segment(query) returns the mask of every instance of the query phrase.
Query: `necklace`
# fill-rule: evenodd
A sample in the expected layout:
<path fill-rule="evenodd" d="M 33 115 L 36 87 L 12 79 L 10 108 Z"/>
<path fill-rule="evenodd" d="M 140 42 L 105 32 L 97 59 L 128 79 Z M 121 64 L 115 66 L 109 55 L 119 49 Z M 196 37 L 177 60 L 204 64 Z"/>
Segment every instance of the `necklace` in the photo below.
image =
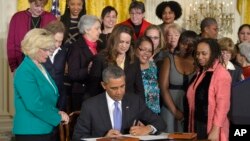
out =
<path fill-rule="evenodd" d="M 32 28 L 37 28 L 39 25 L 40 21 L 40 17 L 32 17 L 31 22 L 32 20 Z"/>

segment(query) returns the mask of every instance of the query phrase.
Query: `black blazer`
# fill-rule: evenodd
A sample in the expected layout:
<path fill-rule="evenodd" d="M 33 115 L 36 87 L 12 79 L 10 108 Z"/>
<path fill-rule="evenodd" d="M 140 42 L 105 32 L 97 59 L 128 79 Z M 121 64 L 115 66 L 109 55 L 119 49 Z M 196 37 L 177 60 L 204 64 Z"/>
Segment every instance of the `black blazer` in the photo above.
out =
<path fill-rule="evenodd" d="M 52 64 L 51 60 L 48 58 L 47 60 L 43 65 L 52 78 L 54 80 L 56 85 L 58 89 L 59 94 L 59 98 L 57 102 L 57 107 L 61 110 L 65 110 L 66 106 L 66 102 L 65 99 L 66 95 L 64 85 L 64 75 L 66 60 L 67 53 L 65 48 L 63 47 L 60 48 L 62 49 L 58 51 L 54 58 L 54 63 Z"/>
<path fill-rule="evenodd" d="M 72 93 L 85 93 L 86 89 L 86 85 L 88 84 L 88 67 L 94 56 L 87 45 L 83 37 L 80 37 L 78 40 L 69 47 L 68 66 L 68 71 L 69 77 L 72 82 Z M 99 45 L 100 47 L 100 43 L 98 42 L 97 42 L 97 48 L 98 52 L 100 50 Z"/>
<path fill-rule="evenodd" d="M 54 62 L 52 65 L 51 59 L 50 61 L 49 57 L 45 63 L 43 63 L 43 65 L 52 78 L 55 82 L 58 88 L 59 92 L 60 95 L 62 93 L 64 78 L 64 72 L 65 68 L 66 58 L 67 53 L 64 47 L 61 47 L 61 50 L 58 51 L 54 58 Z"/>
<path fill-rule="evenodd" d="M 130 63 L 130 61 L 129 57 L 126 57 L 125 61 L 124 70 L 126 78 L 126 93 L 133 93 L 138 94 L 144 97 L 144 87 L 143 85 L 141 72 L 139 60 L 136 58 L 134 62 L 135 63 Z M 94 57 L 92 66 L 90 71 L 89 78 L 90 82 L 89 83 L 89 91 L 88 91 L 91 96 L 94 96 L 103 92 L 104 92 L 104 90 L 101 86 L 102 76 L 102 71 L 109 65 L 106 60 L 105 58 L 106 56 L 104 52 L 100 52 L 97 56 Z"/>
<path fill-rule="evenodd" d="M 106 94 L 102 93 L 83 102 L 80 115 L 75 126 L 74 132 L 73 135 L 73 141 L 78 141 L 82 138 L 96 137 L 100 137 L 105 136 L 106 133 L 111 129 L 112 129 L 112 124 L 110 118 L 106 96 Z M 161 118 L 161 117 L 155 114 L 149 109 L 147 107 L 144 101 L 146 101 L 140 97 L 140 96 L 132 94 L 128 94 L 126 93 L 123 98 L 122 101 L 122 122 L 121 133 L 124 134 L 129 134 L 130 127 L 133 125 L 134 120 L 139 120 L 145 124 L 145 126 L 149 124 L 153 126 L 160 132 L 164 130 L 166 126 L 164 122 Z"/>

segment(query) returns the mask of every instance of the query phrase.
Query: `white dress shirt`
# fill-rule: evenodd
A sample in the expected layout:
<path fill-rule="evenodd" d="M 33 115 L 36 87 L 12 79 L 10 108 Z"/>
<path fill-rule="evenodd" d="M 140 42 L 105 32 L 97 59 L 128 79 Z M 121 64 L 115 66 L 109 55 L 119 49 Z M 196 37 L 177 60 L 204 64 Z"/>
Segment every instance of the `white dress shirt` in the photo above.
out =
<path fill-rule="evenodd" d="M 112 126 L 112 128 L 114 128 L 114 124 L 113 113 L 115 107 L 114 104 L 115 101 L 106 93 L 108 92 L 105 92 L 108 106 L 109 113 Z M 117 101 L 119 102 L 119 108 L 121 111 L 122 113 L 122 107 L 121 109 L 122 105 L 121 107 L 122 103 L 121 101 Z"/>
<path fill-rule="evenodd" d="M 54 61 L 54 58 L 56 54 L 57 54 L 60 49 L 61 51 L 61 48 L 59 46 L 58 48 L 54 50 L 53 54 L 50 56 L 49 57 L 53 65 Z"/>

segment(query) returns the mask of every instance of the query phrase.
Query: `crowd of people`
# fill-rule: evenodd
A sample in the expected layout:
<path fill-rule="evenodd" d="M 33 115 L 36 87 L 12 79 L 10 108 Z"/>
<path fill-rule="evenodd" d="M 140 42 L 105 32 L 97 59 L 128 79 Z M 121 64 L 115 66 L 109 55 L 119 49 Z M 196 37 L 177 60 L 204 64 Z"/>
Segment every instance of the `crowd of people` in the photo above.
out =
<path fill-rule="evenodd" d="M 182 16 L 182 7 L 177 1 L 163 1 L 156 8 L 155 14 L 163 22 L 159 25 L 154 25 L 144 19 L 145 11 L 144 3 L 139 1 L 132 1 L 128 10 L 130 17 L 123 22 L 117 24 L 118 11 L 113 6 L 107 6 L 103 9 L 99 19 L 96 15 L 86 15 L 85 0 L 68 0 L 65 13 L 59 19 L 43 9 L 48 0 L 28 0 L 31 6 L 26 10 L 18 12 L 13 16 L 10 22 L 7 43 L 7 53 L 10 68 L 14 75 L 15 111 L 13 132 L 17 141 L 53 141 L 58 140 L 58 127 L 59 123 L 66 124 L 70 121 L 68 114 L 74 111 L 81 111 L 75 127 L 72 140 L 78 141 L 82 138 L 95 137 L 115 137 L 125 134 L 139 135 L 154 134 L 161 132 L 197 132 L 197 139 L 208 139 L 212 141 L 229 141 L 229 127 L 234 125 L 229 118 L 231 88 L 239 82 L 250 77 L 250 24 L 242 24 L 238 30 L 238 43 L 234 43 L 231 38 L 225 37 L 218 39 L 219 26 L 215 18 L 207 17 L 200 22 L 200 33 L 185 29 L 174 22 Z"/>

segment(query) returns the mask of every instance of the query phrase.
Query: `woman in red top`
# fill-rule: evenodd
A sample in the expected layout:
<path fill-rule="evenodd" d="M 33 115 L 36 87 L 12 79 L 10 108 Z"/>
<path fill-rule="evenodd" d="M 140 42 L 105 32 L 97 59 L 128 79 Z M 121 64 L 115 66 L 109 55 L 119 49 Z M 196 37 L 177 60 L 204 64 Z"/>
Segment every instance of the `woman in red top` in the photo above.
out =
<path fill-rule="evenodd" d="M 48 1 L 49 0 L 28 0 L 30 7 L 26 10 L 15 13 L 12 17 L 9 25 L 9 29 L 7 41 L 7 50 L 8 60 L 11 71 L 12 72 L 16 71 L 15 70 L 21 63 L 24 58 L 24 54 L 21 51 L 21 42 L 28 31 L 34 28 L 41 28 L 46 26 L 50 21 L 55 20 L 57 20 L 55 16 L 48 12 L 44 11 L 44 7 Z"/>

